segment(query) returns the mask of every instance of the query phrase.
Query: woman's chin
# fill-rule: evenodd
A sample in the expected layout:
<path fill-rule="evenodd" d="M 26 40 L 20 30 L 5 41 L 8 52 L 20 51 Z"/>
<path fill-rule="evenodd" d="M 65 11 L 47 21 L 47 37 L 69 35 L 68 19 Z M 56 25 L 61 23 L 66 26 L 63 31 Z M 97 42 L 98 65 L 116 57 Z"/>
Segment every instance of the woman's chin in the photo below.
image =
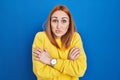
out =
<path fill-rule="evenodd" d="M 62 34 L 56 34 L 56 38 L 61 38 L 62 36 Z"/>

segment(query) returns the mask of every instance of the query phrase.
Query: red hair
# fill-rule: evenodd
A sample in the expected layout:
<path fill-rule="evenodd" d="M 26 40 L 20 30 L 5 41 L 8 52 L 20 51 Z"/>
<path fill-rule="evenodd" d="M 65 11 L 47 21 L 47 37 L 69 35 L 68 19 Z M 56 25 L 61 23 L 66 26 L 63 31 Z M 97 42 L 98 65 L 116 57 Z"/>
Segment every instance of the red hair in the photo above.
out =
<path fill-rule="evenodd" d="M 62 5 L 57 5 L 51 12 L 48 17 L 47 23 L 46 27 L 47 25 L 46 29 L 46 33 L 48 37 L 52 44 L 58 48 L 60 48 L 57 43 L 53 35 L 53 33 L 51 27 L 51 17 L 54 12 L 58 10 L 62 10 L 63 11 L 68 15 L 70 20 L 69 21 L 69 27 L 66 33 L 66 34 L 61 37 L 61 41 L 63 46 L 61 47 L 68 48 L 69 47 L 74 33 L 76 29 L 75 26 L 74 22 L 69 10 L 68 9 L 68 8 Z"/>

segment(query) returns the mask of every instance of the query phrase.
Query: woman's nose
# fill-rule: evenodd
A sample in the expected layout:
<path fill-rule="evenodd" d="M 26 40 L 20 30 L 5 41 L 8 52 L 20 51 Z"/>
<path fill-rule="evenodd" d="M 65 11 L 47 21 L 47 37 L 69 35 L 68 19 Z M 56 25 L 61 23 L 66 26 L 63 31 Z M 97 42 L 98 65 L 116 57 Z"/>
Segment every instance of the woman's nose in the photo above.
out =
<path fill-rule="evenodd" d="M 57 24 L 57 28 L 58 30 L 61 26 L 61 23 L 59 21 Z"/>

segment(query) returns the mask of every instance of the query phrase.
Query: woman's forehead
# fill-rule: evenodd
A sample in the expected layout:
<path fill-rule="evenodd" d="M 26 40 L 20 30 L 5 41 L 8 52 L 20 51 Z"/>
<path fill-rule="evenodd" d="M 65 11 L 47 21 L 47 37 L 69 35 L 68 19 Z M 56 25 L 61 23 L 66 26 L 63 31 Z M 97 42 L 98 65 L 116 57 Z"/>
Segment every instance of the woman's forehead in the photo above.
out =
<path fill-rule="evenodd" d="M 57 10 L 59 11 L 55 11 L 52 15 L 51 17 L 54 18 L 69 18 L 69 16 L 67 15 L 68 14 L 61 10 Z"/>

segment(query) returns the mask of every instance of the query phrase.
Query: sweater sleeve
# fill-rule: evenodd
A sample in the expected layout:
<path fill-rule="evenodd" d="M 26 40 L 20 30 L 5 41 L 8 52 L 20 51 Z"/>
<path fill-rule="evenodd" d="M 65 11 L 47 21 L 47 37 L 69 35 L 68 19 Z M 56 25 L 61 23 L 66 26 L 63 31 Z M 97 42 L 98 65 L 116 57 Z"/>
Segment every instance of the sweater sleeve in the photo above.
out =
<path fill-rule="evenodd" d="M 76 32 L 74 37 L 72 45 L 74 46 L 72 47 L 76 47 L 80 48 L 80 55 L 78 59 L 74 60 L 67 60 L 69 59 L 65 60 L 61 59 L 57 59 L 57 63 L 55 64 L 54 68 L 60 71 L 61 73 L 70 75 L 71 76 L 78 77 L 82 77 L 83 76 L 85 72 L 87 67 L 86 56 L 83 48 L 82 41 L 80 35 Z"/>
<path fill-rule="evenodd" d="M 47 65 L 42 63 L 42 62 L 34 60 L 33 58 L 35 57 L 32 55 L 33 69 L 34 74 L 38 77 L 37 78 L 39 77 L 40 79 L 45 78 L 43 79 L 47 78 L 45 79 L 50 78 L 54 78 L 58 76 L 59 76 L 60 72 L 57 70 L 56 70 L 50 66 Z M 44 44 L 43 37 L 44 39 L 43 34 L 41 34 L 40 32 L 36 34 L 32 47 L 32 51 L 33 50 L 36 48 L 37 48 L 43 49 L 43 45 L 44 47 L 43 42 Z M 33 54 L 33 53 L 32 52 L 32 54 Z"/>

